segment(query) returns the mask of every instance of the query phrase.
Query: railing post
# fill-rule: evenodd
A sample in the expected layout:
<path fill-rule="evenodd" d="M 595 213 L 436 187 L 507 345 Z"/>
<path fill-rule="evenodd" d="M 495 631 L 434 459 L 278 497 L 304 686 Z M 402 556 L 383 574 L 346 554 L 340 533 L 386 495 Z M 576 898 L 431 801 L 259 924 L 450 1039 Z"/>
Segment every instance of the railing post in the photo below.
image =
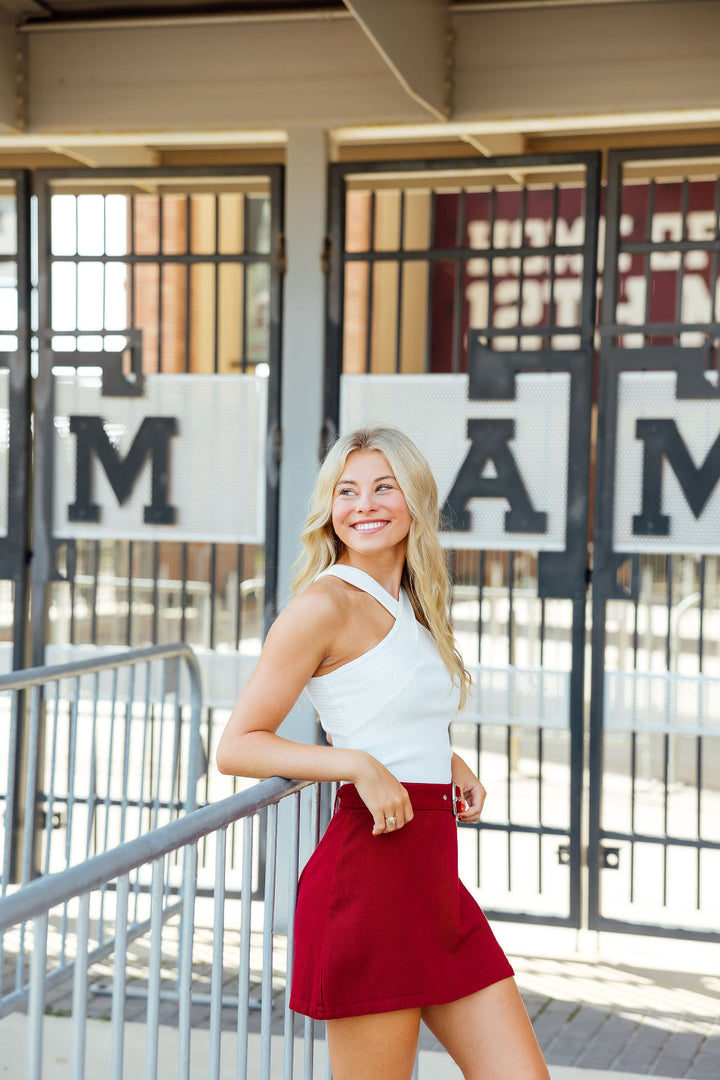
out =
<path fill-rule="evenodd" d="M 44 913 L 35 918 L 33 928 L 33 949 L 31 959 L 30 988 L 28 1008 L 27 1042 L 28 1060 L 27 1080 L 42 1080 L 43 1029 L 45 994 L 45 974 L 47 954 L 48 912 Z"/>

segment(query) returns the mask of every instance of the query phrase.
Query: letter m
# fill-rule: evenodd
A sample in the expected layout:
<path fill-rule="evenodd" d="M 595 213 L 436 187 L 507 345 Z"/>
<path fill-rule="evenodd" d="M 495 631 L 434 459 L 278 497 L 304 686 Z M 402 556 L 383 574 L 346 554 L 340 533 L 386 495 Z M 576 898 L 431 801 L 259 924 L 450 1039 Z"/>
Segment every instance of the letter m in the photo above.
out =
<path fill-rule="evenodd" d="M 76 467 L 76 499 L 68 508 L 68 520 L 76 522 L 100 522 L 100 506 L 93 502 L 92 465 L 93 454 L 97 455 L 119 504 L 123 505 L 129 497 L 148 456 L 151 460 L 151 504 L 144 507 L 144 523 L 149 524 L 174 524 L 177 509 L 169 504 L 169 445 L 171 437 L 177 434 L 177 419 L 170 417 L 145 417 L 126 456 L 122 458 L 110 441 L 104 428 L 102 418 L 97 416 L 70 416 L 70 431 L 77 436 Z"/>
<path fill-rule="evenodd" d="M 644 442 L 644 448 L 641 514 L 633 516 L 633 531 L 634 535 L 669 536 L 670 518 L 661 512 L 663 458 L 667 459 L 675 474 L 690 508 L 697 520 L 700 516 L 720 477 L 720 434 L 716 439 L 703 463 L 698 468 L 694 463 L 674 421 L 670 419 L 639 419 L 636 423 L 636 437 Z"/>

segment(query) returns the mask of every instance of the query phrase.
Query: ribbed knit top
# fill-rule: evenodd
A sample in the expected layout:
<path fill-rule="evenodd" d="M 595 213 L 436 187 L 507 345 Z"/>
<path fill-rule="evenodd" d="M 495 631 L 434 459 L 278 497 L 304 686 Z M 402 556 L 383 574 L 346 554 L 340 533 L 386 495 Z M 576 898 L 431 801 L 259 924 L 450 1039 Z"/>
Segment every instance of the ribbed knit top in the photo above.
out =
<path fill-rule="evenodd" d="M 395 619 L 393 627 L 381 641 L 367 652 L 326 674 L 309 679 L 306 691 L 335 747 L 363 750 L 373 755 L 402 782 L 447 783 L 451 778 L 451 751 L 448 728 L 458 709 L 459 691 L 454 685 L 431 634 L 417 621 L 410 601 L 403 589 L 397 601 L 370 575 L 355 567 L 335 564 L 319 575 L 333 575 L 372 595 Z"/>

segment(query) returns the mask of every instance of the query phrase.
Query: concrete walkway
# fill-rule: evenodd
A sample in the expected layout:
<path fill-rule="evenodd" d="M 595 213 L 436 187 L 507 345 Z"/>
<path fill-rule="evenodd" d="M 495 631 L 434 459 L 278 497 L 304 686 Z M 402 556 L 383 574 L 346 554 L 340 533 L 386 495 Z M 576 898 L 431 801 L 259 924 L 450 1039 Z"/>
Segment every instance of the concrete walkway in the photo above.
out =
<path fill-rule="evenodd" d="M 44 1024 L 43 1080 L 68 1080 L 71 1048 L 71 1021 L 65 1017 L 48 1016 Z M 15 1014 L 0 1020 L 0 1076 L 5 1080 L 22 1080 L 26 1075 L 25 1016 Z M 110 1026 L 106 1021 L 89 1020 L 86 1047 L 87 1075 L 94 1077 L 109 1076 Z M 125 1054 L 125 1075 L 134 1078 L 143 1077 L 145 1068 L 145 1026 L 130 1022 L 126 1027 Z M 159 1060 L 158 1080 L 177 1080 L 177 1029 L 162 1026 L 159 1030 L 158 1052 Z M 448 1057 L 428 1050 L 420 1053 L 419 1080 L 460 1080 L 460 1071 Z M 208 1080 L 209 1031 L 195 1029 L 192 1035 L 190 1080 Z M 224 1031 L 222 1042 L 221 1080 L 235 1080 L 235 1057 L 236 1035 Z M 606 1080 L 608 1073 L 562 1066 L 551 1066 L 552 1080 Z M 271 1080 L 283 1080 L 283 1042 L 281 1036 L 272 1036 Z M 249 1046 L 248 1077 L 257 1078 L 260 1074 L 260 1036 L 252 1035 Z M 324 1042 L 317 1041 L 314 1075 L 319 1078 L 324 1076 Z M 303 1076 L 303 1043 L 296 1039 L 294 1075 L 299 1079 Z M 612 1080 L 639 1080 L 635 1074 L 612 1072 Z"/>
<path fill-rule="evenodd" d="M 493 928 L 511 960 L 553 1080 L 636 1080 L 649 1076 L 671 1080 L 720 1080 L 720 945 L 622 936 L 599 935 L 497 922 Z M 69 1080 L 71 990 L 66 986 L 51 996 L 47 1006 L 57 1014 L 45 1017 L 43 1080 Z M 109 1014 L 109 998 L 90 991 L 87 1044 L 88 1077 L 106 1077 L 111 1025 L 101 1017 Z M 0 1080 L 24 1080 L 26 1075 L 25 1016 L 14 1014 L 0 1021 Z M 125 1076 L 133 1080 L 145 1074 L 145 1002 L 138 997 L 128 1000 Z M 426 1028 L 421 1032 L 419 1080 L 460 1080 L 460 1072 Z M 160 1080 L 177 1080 L 177 1007 L 164 1003 L 159 1039 Z M 207 1080 L 209 1052 L 209 1006 L 193 1006 L 192 1078 Z M 236 1037 L 234 1009 L 226 1008 L 222 1020 L 222 1079 L 235 1080 Z M 282 1077 L 282 1034 L 283 994 L 280 982 L 273 1003 L 273 1079 Z M 251 1014 L 255 1030 L 250 1039 L 248 1078 L 255 1080 L 260 1074 L 259 1013 Z M 324 1042 L 318 1038 L 313 1080 L 326 1080 Z M 295 1079 L 303 1078 L 303 1044 L 296 1039 Z M 301 1018 L 297 1018 L 296 1033 L 302 1030 Z"/>

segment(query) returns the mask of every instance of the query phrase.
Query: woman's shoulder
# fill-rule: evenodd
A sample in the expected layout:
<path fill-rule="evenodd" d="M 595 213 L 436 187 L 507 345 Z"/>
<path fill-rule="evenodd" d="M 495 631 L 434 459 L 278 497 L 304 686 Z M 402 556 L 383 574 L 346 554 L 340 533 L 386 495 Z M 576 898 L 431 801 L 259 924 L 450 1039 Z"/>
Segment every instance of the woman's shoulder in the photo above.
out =
<path fill-rule="evenodd" d="M 320 626 L 327 627 L 330 631 L 342 622 L 347 612 L 347 599 L 350 588 L 345 582 L 336 577 L 328 575 L 318 578 L 293 598 L 278 618 L 277 622 L 291 622 L 306 626 L 308 630 L 314 630 Z"/>

